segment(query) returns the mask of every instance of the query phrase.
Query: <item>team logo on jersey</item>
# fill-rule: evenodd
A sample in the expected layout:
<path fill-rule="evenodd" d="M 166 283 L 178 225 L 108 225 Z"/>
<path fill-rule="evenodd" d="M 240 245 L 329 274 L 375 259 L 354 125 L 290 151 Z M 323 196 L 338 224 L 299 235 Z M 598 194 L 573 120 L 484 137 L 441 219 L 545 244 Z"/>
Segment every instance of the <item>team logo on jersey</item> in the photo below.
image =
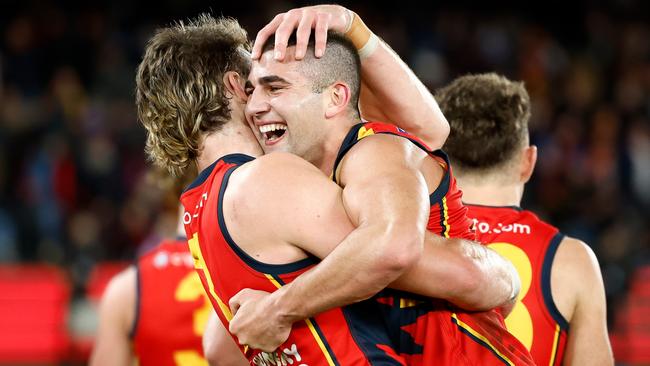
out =
<path fill-rule="evenodd" d="M 195 206 L 195 210 L 193 215 L 189 211 L 185 210 L 183 216 L 183 224 L 185 225 L 189 225 L 192 221 L 193 219 L 198 218 L 199 214 L 208 198 L 208 194 L 207 193 L 203 193 L 200 198 L 199 203 Z"/>
<path fill-rule="evenodd" d="M 362 126 L 359 130 L 358 133 L 358 140 L 368 136 L 376 134 L 372 128 L 368 129 Z"/>
<path fill-rule="evenodd" d="M 494 234 L 509 233 L 527 235 L 531 235 L 531 227 L 526 224 L 516 223 L 512 223 L 504 224 L 499 222 L 491 225 L 490 223 L 484 221 L 480 221 L 474 218 L 473 223 L 474 227 L 482 234 Z"/>
<path fill-rule="evenodd" d="M 295 344 L 292 344 L 290 348 L 285 348 L 281 351 L 279 350 L 272 352 L 262 352 L 255 356 L 251 362 L 252 365 L 261 366 L 276 366 L 280 365 L 285 366 L 289 365 L 304 366 L 309 366 L 302 361 L 302 358 Z"/>

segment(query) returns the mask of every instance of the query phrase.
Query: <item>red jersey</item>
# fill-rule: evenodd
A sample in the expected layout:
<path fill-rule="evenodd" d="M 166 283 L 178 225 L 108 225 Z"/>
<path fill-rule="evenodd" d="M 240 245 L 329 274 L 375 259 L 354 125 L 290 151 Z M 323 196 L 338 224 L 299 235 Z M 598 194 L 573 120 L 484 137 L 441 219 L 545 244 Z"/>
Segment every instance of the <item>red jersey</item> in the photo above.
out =
<path fill-rule="evenodd" d="M 193 267 L 193 261 L 186 241 L 166 240 L 137 260 L 137 286 L 136 315 L 132 335 L 135 353 L 138 359 L 139 365 L 171 366 L 188 365 L 198 366 L 208 364 L 203 358 L 202 335 L 210 313 L 210 304 Z"/>
<path fill-rule="evenodd" d="M 540 365 L 561 365 L 567 340 L 568 323 L 561 314 L 553 301 L 550 282 L 551 268 L 556 251 L 563 238 L 558 229 L 542 221 L 535 215 L 518 207 L 496 207 L 469 205 L 469 217 L 474 218 L 480 242 L 486 243 L 513 263 L 519 273 L 522 285 L 518 300 L 512 312 L 506 320 L 507 329 L 518 337 L 531 353 L 536 363 Z"/>
<path fill-rule="evenodd" d="M 232 297 L 244 288 L 249 288 L 271 292 L 292 280 L 319 262 L 313 256 L 293 263 L 278 265 L 259 262 L 244 252 L 232 239 L 227 229 L 222 211 L 222 203 L 231 173 L 254 158 L 240 154 L 232 154 L 223 157 L 204 170 L 182 195 L 181 200 L 185 208 L 184 222 L 195 266 L 216 312 L 227 328 L 232 315 L 227 304 Z M 388 337 L 376 309 L 368 314 L 361 313 L 356 309 L 347 309 L 336 308 L 309 319 L 294 324 L 288 340 L 274 352 L 268 353 L 240 348 L 252 365 L 280 365 L 303 364 L 312 366 L 353 365 L 404 365 L 402 358 L 394 354 L 393 348 L 388 344 Z M 379 307 L 374 301 L 370 306 Z"/>
<path fill-rule="evenodd" d="M 458 188 L 456 181 L 453 176 L 447 155 L 441 150 L 431 151 L 423 141 L 394 125 L 375 122 L 368 122 L 355 125 L 346 136 L 339 151 L 333 171 L 336 172 L 343 157 L 357 142 L 366 137 L 376 134 L 388 134 L 400 136 L 408 139 L 429 154 L 445 171 L 439 186 L 429 197 L 431 207 L 427 229 L 436 234 L 446 237 L 456 237 L 474 240 L 475 234 L 472 220 L 467 217 L 467 208 L 461 203 L 462 193 Z"/>
<path fill-rule="evenodd" d="M 496 311 L 467 313 L 442 300 L 431 299 L 395 290 L 386 289 L 374 297 L 375 301 L 383 304 L 382 308 L 392 342 L 396 347 L 396 351 L 406 359 L 409 365 L 533 365 L 530 355 L 519 341 L 506 330 L 503 319 Z M 445 237 L 456 237 L 475 240 L 474 222 L 466 216 L 467 209 L 462 202 L 462 193 L 458 188 L 446 154 L 440 150 L 432 151 L 419 139 L 394 125 L 375 122 L 355 124 L 345 138 L 335 162 L 334 173 L 346 153 L 360 140 L 375 134 L 389 134 L 404 137 L 428 153 L 445 171 L 439 187 L 430 195 L 431 210 L 427 229 L 432 232 Z"/>

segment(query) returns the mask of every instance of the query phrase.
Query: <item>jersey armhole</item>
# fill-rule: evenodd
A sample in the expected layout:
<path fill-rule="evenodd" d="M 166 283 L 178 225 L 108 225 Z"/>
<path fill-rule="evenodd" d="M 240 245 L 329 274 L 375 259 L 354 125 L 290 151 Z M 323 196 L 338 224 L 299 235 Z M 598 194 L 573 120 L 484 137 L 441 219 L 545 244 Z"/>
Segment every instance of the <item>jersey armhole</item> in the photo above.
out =
<path fill-rule="evenodd" d="M 140 268 L 139 263 L 135 263 L 136 282 L 135 305 L 133 322 L 130 328 L 128 335 L 129 339 L 133 341 L 136 335 L 137 329 L 139 322 L 141 302 L 141 281 Z"/>
<path fill-rule="evenodd" d="M 436 150 L 428 153 L 428 154 L 442 167 L 444 171 L 442 180 L 440 182 L 438 187 L 429 195 L 430 205 L 434 205 L 443 199 L 447 194 L 449 190 L 451 178 L 451 174 L 449 161 L 447 155 L 441 150 Z M 441 162 L 445 163 L 446 167 L 441 164 Z"/>
<path fill-rule="evenodd" d="M 565 236 L 561 233 L 557 232 L 551 240 L 544 256 L 542 268 L 541 282 L 541 287 L 545 305 L 549 313 L 562 330 L 568 331 L 569 324 L 559 311 L 553 299 L 551 287 L 551 271 L 554 258 L 558 248 Z"/>
<path fill-rule="evenodd" d="M 217 216 L 219 228 L 224 238 L 228 245 L 241 260 L 249 267 L 256 271 L 264 274 L 277 275 L 285 274 L 295 272 L 316 264 L 320 261 L 309 253 L 307 258 L 290 263 L 284 264 L 271 264 L 260 262 L 252 257 L 237 245 L 230 235 L 224 218 L 223 209 L 223 201 L 226 189 L 231 175 L 240 165 L 231 167 L 224 175 L 219 190 L 217 209 Z"/>

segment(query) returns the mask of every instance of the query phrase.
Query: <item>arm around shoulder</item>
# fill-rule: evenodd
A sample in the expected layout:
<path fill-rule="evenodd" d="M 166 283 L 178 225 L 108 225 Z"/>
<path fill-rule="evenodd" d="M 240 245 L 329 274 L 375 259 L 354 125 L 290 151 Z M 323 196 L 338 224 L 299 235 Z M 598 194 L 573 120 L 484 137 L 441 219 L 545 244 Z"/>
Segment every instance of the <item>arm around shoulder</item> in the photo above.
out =
<path fill-rule="evenodd" d="M 428 232 L 425 242 L 424 251 L 418 262 L 410 270 L 390 286 L 394 288 L 432 297 L 444 299 L 463 309 L 473 311 L 483 311 L 498 307 L 502 307 L 502 313 L 506 316 L 511 309 L 519 290 L 519 278 L 512 264 L 494 251 L 478 243 L 456 238 L 444 238 Z"/>

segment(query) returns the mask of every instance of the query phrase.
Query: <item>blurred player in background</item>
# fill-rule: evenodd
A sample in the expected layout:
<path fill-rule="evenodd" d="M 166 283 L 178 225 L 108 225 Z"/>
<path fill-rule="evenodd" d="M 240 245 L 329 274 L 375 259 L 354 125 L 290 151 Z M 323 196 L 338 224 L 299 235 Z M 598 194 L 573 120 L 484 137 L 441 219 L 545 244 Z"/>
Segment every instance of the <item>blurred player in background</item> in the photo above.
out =
<path fill-rule="evenodd" d="M 479 239 L 515 263 L 523 285 L 516 306 L 506 320 L 507 327 L 531 352 L 538 365 L 611 365 L 613 360 L 607 332 L 605 292 L 597 260 L 591 249 L 581 241 L 561 234 L 558 229 L 540 220 L 536 215 L 519 207 L 525 184 L 532 175 L 537 156 L 536 147 L 529 144 L 528 122 L 530 115 L 530 100 L 523 83 L 511 81 L 504 77 L 492 73 L 460 77 L 436 93 L 436 98 L 451 127 L 451 133 L 444 147 L 451 159 L 471 217 L 475 219 Z"/>
<path fill-rule="evenodd" d="M 203 366 L 208 364 L 203 358 L 202 337 L 209 316 L 212 310 L 194 267 L 182 224 L 182 209 L 179 213 L 178 200 L 184 182 L 179 179 L 167 193 L 168 204 L 178 218 L 176 239 L 166 239 L 139 257 L 134 265 L 126 269 L 111 280 L 101 300 L 99 314 L 99 328 L 90 363 L 94 366 L 110 365 L 124 366 L 133 365 L 136 360 L 140 366 Z"/>

